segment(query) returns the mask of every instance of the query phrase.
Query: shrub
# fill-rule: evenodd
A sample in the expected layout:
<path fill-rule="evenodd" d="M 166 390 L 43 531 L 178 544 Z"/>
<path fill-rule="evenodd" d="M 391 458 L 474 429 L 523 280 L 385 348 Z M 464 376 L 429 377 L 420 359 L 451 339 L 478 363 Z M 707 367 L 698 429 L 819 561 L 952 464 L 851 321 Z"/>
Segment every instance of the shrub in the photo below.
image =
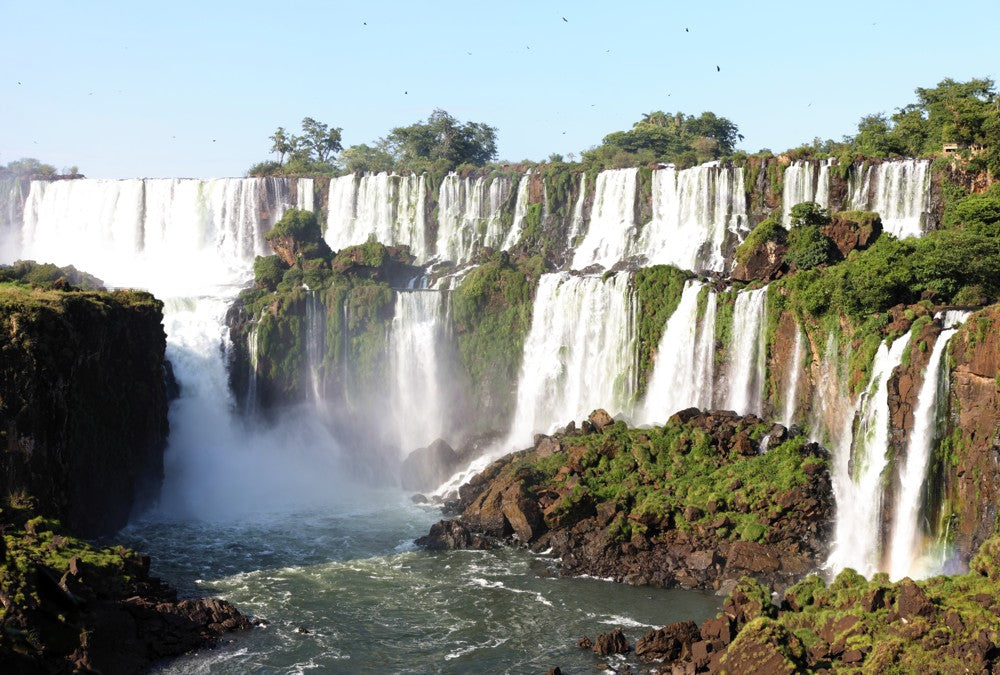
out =
<path fill-rule="evenodd" d="M 785 262 L 799 269 L 806 270 L 831 262 L 834 258 L 835 247 L 832 241 L 821 233 L 819 227 L 814 224 L 803 224 L 793 227 L 788 234 L 788 250 L 785 255 Z M 804 206 L 811 203 L 796 205 L 792 212 L 800 206 Z"/>

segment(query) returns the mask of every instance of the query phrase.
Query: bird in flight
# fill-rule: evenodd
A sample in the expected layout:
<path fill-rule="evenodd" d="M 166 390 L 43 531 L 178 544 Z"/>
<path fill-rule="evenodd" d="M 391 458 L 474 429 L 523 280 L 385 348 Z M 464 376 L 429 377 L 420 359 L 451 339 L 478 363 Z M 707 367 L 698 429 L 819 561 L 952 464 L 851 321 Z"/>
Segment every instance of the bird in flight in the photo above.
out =
<path fill-rule="evenodd" d="M 367 26 L 367 22 L 363 22 L 363 25 Z"/>
<path fill-rule="evenodd" d="M 404 91 L 404 95 L 407 95 L 408 93 L 408 91 Z"/>
<path fill-rule="evenodd" d="M 717 72 L 721 72 L 721 70 L 720 66 L 717 65 L 716 68 L 717 68 Z"/>
<path fill-rule="evenodd" d="M 562 19 L 564 22 L 568 22 L 568 20 L 564 17 L 562 17 Z"/>
<path fill-rule="evenodd" d="M 686 33 L 690 31 L 689 30 L 688 28 L 685 28 L 685 31 Z"/>

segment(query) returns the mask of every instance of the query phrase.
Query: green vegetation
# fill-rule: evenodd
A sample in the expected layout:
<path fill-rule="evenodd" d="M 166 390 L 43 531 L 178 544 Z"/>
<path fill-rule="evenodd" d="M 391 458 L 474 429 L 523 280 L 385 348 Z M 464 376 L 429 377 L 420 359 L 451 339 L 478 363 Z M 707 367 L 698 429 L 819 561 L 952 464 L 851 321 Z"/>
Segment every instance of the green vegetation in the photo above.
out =
<path fill-rule="evenodd" d="M 0 265 L 0 284 L 7 283 L 23 284 L 35 288 L 62 290 L 76 290 L 101 291 L 105 289 L 102 281 L 91 275 L 78 270 L 74 266 L 59 267 L 50 263 L 41 264 L 28 260 L 20 260 L 8 265 Z"/>
<path fill-rule="evenodd" d="M 6 166 L 0 164 L 0 178 L 9 177 L 7 176 L 27 178 L 33 177 L 44 178 L 54 177 L 59 173 L 55 166 L 43 163 L 34 158 L 22 158 L 22 159 L 9 162 Z M 73 166 L 64 170 L 64 174 L 72 176 L 79 176 L 77 166 Z"/>
<path fill-rule="evenodd" d="M 686 167 L 728 155 L 733 152 L 737 138 L 741 138 L 734 122 L 706 111 L 697 117 L 679 112 L 671 115 L 658 110 L 646 114 L 627 131 L 616 131 L 605 136 L 602 144 L 583 153 L 583 164 L 605 168 L 615 168 L 639 166 L 660 162 L 670 162 Z"/>
<path fill-rule="evenodd" d="M 472 270 L 452 293 L 452 312 L 458 349 L 462 365 L 475 394 L 472 428 L 476 431 L 500 430 L 511 415 L 523 348 L 523 342 L 532 321 L 532 305 L 536 286 L 543 269 L 541 257 L 534 257 L 512 263 L 507 253 L 496 253 L 488 261 Z"/>
<path fill-rule="evenodd" d="M 271 161 L 260 162 L 249 169 L 247 174 L 251 176 L 280 175 L 290 176 L 305 175 L 333 175 L 336 171 L 335 155 L 342 149 L 341 140 L 342 128 L 330 128 L 327 124 L 319 122 L 310 117 L 305 117 L 302 121 L 302 135 L 289 134 L 283 127 L 279 127 L 270 138 L 272 142 L 271 152 L 276 153 L 279 158 L 277 162 Z"/>
<path fill-rule="evenodd" d="M 563 496 L 552 512 L 555 519 L 575 511 L 582 502 L 614 505 L 615 518 L 608 527 L 610 535 L 624 541 L 635 535 L 650 536 L 673 529 L 729 539 L 774 543 L 782 537 L 770 524 L 790 515 L 796 501 L 779 498 L 808 485 L 811 476 L 827 462 L 802 435 L 771 446 L 765 454 L 758 454 L 754 446 L 771 427 L 738 419 L 726 433 L 710 433 L 697 422 L 682 422 L 675 416 L 663 427 L 641 430 L 628 428 L 621 420 L 598 434 L 568 435 L 561 440 L 562 451 L 540 460 L 524 459 L 514 470 L 528 468 L 538 492 L 551 491 Z"/>
<path fill-rule="evenodd" d="M 758 224 L 738 247 L 735 253 L 735 259 L 737 263 L 745 265 L 754 252 L 758 251 L 768 242 L 774 242 L 778 244 L 785 244 L 788 236 L 788 231 L 782 226 L 780 218 L 773 214 Z"/>
<path fill-rule="evenodd" d="M 795 269 L 808 270 L 819 266 L 828 264 L 835 260 L 836 248 L 833 242 L 821 233 L 820 228 L 815 225 L 801 225 L 790 229 L 787 239 L 788 247 L 784 257 L 785 262 Z"/>
<path fill-rule="evenodd" d="M 667 322 L 679 304 L 685 283 L 690 277 L 690 273 L 668 265 L 660 265 L 636 270 L 633 281 L 638 301 L 638 388 L 636 393 L 639 397 L 644 393 L 653 370 L 657 350 Z"/>

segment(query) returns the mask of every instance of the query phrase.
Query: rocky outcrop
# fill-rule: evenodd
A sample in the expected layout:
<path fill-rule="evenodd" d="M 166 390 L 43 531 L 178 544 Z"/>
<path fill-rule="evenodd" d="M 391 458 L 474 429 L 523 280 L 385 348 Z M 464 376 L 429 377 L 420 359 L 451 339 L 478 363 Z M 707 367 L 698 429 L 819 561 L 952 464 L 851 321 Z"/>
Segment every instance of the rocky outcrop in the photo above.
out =
<path fill-rule="evenodd" d="M 162 476 L 162 454 L 168 430 L 162 304 L 147 293 L 127 290 L 109 293 L 45 290 L 7 285 L 0 295 L 0 446 L 0 496 L 31 496 L 44 516 L 60 519 L 75 535 L 91 536 L 114 532 L 125 524 L 131 510 L 144 495 L 155 494 Z"/>
<path fill-rule="evenodd" d="M 745 260 L 737 262 L 731 274 L 732 280 L 747 282 L 758 280 L 768 282 L 781 277 L 788 270 L 783 259 L 788 249 L 786 244 L 774 241 L 764 241 L 748 255 Z"/>
<path fill-rule="evenodd" d="M 227 632 L 250 629 L 251 623 L 228 602 L 216 599 L 178 599 L 176 591 L 149 574 L 149 558 L 123 548 L 97 549 L 77 539 L 59 534 L 52 522 L 39 517 L 13 522 L 23 511 L 18 503 L 4 507 L 5 546 L 0 557 L 0 601 L 3 605 L 3 629 L 0 638 L 0 671 L 23 673 L 83 672 L 129 673 L 143 671 L 156 660 L 179 655 L 210 644 Z"/>
<path fill-rule="evenodd" d="M 1000 494 L 1000 306 L 994 305 L 971 316 L 952 339 L 949 348 L 953 365 L 951 370 L 947 404 L 948 420 L 938 459 L 943 468 L 942 496 L 946 517 L 951 519 L 952 539 L 961 560 L 966 561 L 993 532 L 1000 513 L 998 498 Z"/>
<path fill-rule="evenodd" d="M 879 216 L 876 212 L 856 211 L 841 211 L 832 214 L 830 223 L 822 226 L 820 232 L 833 242 L 843 259 L 853 250 L 863 250 L 872 245 L 882 232 L 882 224 Z"/>
<path fill-rule="evenodd" d="M 441 522 L 416 543 L 434 549 L 514 543 L 560 556 L 563 574 L 591 574 L 628 583 L 673 587 L 720 589 L 747 574 L 781 585 L 788 585 L 811 571 L 823 556 L 832 515 L 832 497 L 824 450 L 800 437 L 790 438 L 785 428 L 726 412 L 705 413 L 694 409 L 677 413 L 663 430 L 627 430 L 623 422 L 612 422 L 604 411 L 596 411 L 583 424 L 583 436 L 573 429 L 557 436 L 537 436 L 535 447 L 498 460 L 460 489 L 460 499 L 450 507 L 462 515 L 456 520 Z M 622 489 L 619 472 L 628 467 L 633 479 Z M 679 489 L 689 481 L 701 482 L 701 490 Z"/>

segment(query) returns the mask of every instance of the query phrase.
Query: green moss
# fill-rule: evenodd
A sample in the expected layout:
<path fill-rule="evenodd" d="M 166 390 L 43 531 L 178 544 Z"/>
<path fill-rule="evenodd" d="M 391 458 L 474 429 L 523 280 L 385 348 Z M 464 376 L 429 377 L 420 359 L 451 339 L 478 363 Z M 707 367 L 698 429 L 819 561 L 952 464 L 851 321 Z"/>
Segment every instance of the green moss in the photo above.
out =
<path fill-rule="evenodd" d="M 738 264 L 746 264 L 751 256 L 768 242 L 773 242 L 784 245 L 789 232 L 782 226 L 779 216 L 772 215 L 756 226 L 742 243 L 736 248 L 735 257 Z"/>
<path fill-rule="evenodd" d="M 668 320 L 679 304 L 685 283 L 690 277 L 690 273 L 671 266 L 661 265 L 652 267 L 641 268 L 634 273 L 633 282 L 638 302 L 638 338 L 637 342 L 639 371 L 637 395 L 641 396 L 645 391 L 655 363 L 656 351 Z"/>

